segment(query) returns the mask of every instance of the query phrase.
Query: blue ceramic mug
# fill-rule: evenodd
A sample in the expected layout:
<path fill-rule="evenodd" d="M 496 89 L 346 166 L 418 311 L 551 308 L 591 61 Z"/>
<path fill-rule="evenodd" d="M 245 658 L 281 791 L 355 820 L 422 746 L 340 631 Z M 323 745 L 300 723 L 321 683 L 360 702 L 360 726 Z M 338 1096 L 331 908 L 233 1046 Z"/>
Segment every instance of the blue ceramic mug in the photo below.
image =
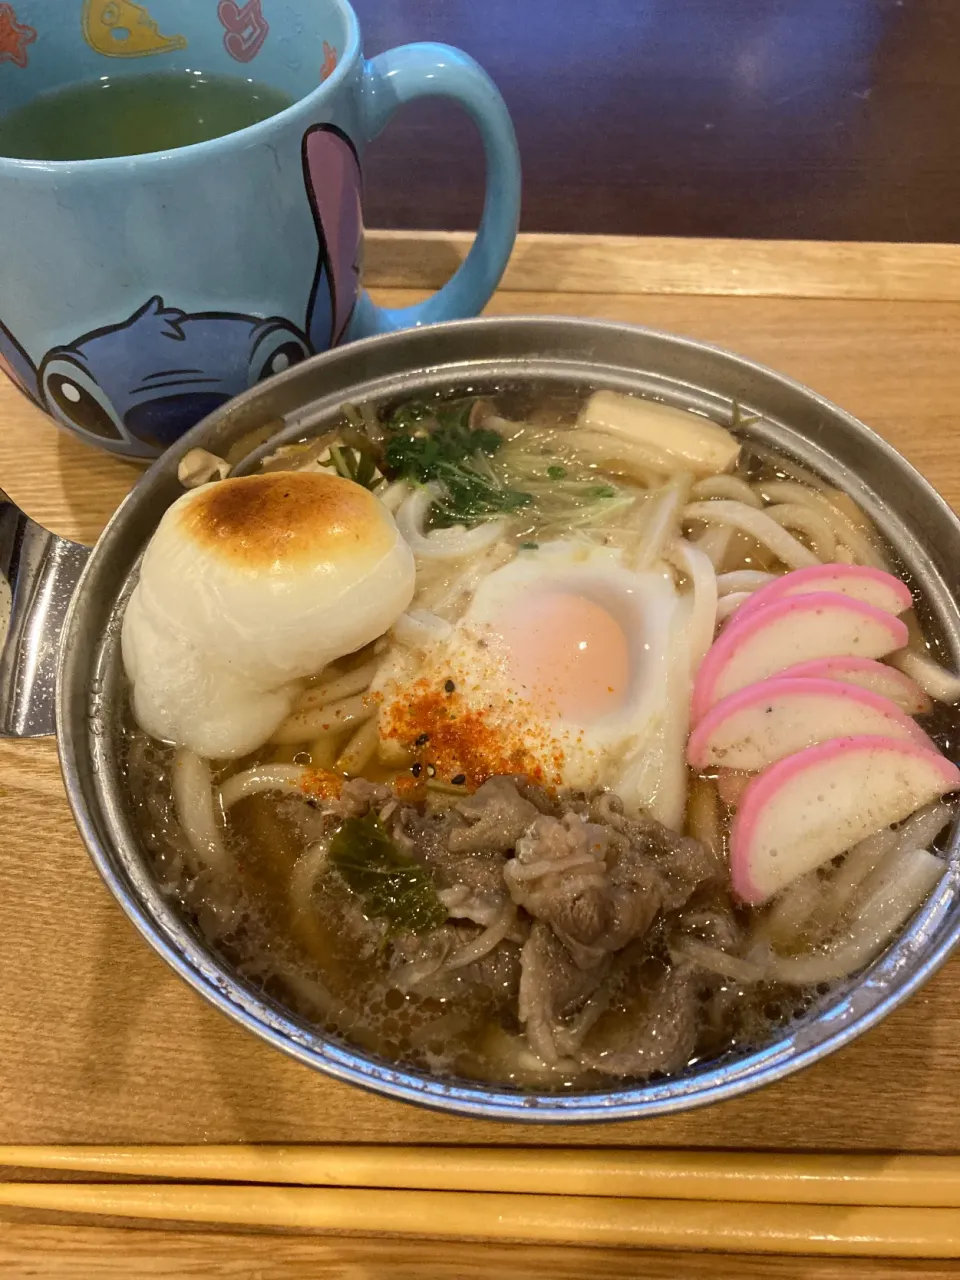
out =
<path fill-rule="evenodd" d="M 520 170 L 515 136 L 504 103 L 486 73 L 462 51 L 436 44 L 405 45 L 365 62 L 355 13 L 344 0 L 150 0 L 148 8 L 128 0 L 16 0 L 0 4 L 0 115 L 44 93 L 77 83 L 164 70 L 249 78 L 288 94 L 294 104 L 261 122 L 207 142 L 129 157 L 49 162 L 0 158 L 0 367 L 60 424 L 90 442 L 122 455 L 148 457 L 162 450 L 207 413 L 266 377 L 341 342 L 375 333 L 477 314 L 493 293 L 511 252 L 519 216 Z M 444 288 L 419 305 L 392 311 L 377 308 L 359 286 L 362 243 L 360 172 L 363 150 L 401 104 L 428 94 L 451 97 L 464 107 L 478 126 L 486 156 L 487 189 L 480 229 L 468 258 Z"/>

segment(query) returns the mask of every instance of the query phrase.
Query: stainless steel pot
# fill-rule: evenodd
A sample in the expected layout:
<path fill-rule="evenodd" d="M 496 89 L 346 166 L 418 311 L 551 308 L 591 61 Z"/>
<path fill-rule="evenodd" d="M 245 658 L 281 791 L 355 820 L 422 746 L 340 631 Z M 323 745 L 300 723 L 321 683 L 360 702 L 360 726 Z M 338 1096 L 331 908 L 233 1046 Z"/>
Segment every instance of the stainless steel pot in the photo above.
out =
<path fill-rule="evenodd" d="M 780 1078 L 846 1044 L 904 1000 L 944 961 L 960 935 L 956 832 L 949 867 L 937 891 L 906 933 L 867 972 L 772 1043 L 748 1055 L 698 1066 L 677 1078 L 640 1086 L 571 1095 L 530 1094 L 435 1078 L 380 1062 L 304 1024 L 244 982 L 211 952 L 160 893 L 134 830 L 114 751 L 122 693 L 118 627 L 141 553 L 165 509 L 181 492 L 176 469 L 184 452 L 199 445 L 237 461 L 236 471 L 248 470 L 265 450 L 332 422 L 342 401 L 392 397 L 426 389 L 543 381 L 650 393 L 729 421 L 733 399 L 763 420 L 745 430 L 755 441 L 770 444 L 849 491 L 886 535 L 925 603 L 928 625 L 940 635 L 948 661 L 960 662 L 960 522 L 934 491 L 892 448 L 848 414 L 783 376 L 705 344 L 631 327 L 577 320 L 516 317 L 462 322 L 372 339 L 317 357 L 257 387 L 200 424 L 152 466 L 114 516 L 86 563 L 86 550 L 52 537 L 7 502 L 0 507 L 0 563 L 13 587 L 11 617 L 0 661 L 0 733 L 32 736 L 53 731 L 53 668 L 59 639 L 55 722 L 67 792 L 82 836 L 102 877 L 135 925 L 172 967 L 220 1010 L 308 1066 L 399 1099 L 478 1116 L 549 1122 L 622 1119 L 680 1110 L 726 1098 Z"/>

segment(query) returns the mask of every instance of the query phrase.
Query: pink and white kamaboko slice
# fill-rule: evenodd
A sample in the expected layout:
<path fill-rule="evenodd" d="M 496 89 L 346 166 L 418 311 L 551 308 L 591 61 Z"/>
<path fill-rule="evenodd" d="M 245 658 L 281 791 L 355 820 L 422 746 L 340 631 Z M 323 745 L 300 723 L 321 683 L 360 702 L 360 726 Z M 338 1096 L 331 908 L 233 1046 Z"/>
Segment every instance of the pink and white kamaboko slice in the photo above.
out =
<path fill-rule="evenodd" d="M 784 677 L 822 678 L 859 686 L 890 700 L 909 716 L 926 715 L 932 710 L 933 700 L 914 680 L 899 670 L 885 663 L 873 659 L 847 655 L 830 657 L 797 664 L 782 671 Z"/>
<path fill-rule="evenodd" d="M 786 597 L 733 619 L 710 648 L 696 675 L 692 702 L 692 717 L 695 724 L 715 703 L 739 689 L 776 674 L 800 662 L 841 655 L 878 658 L 904 646 L 909 638 L 904 622 L 887 611 L 840 594 L 820 591 Z"/>
<path fill-rule="evenodd" d="M 829 592 L 843 595 L 899 616 L 913 605 L 912 596 L 906 584 L 892 574 L 872 567 L 830 563 L 798 569 L 787 573 L 753 592 L 737 611 L 737 620 L 741 620 L 755 609 L 765 607 L 786 597 L 817 592 Z"/>
<path fill-rule="evenodd" d="M 687 756 L 690 766 L 702 770 L 715 767 L 756 772 L 789 755 L 834 738 L 872 735 L 898 739 L 935 750 L 934 745 L 919 727 L 891 701 L 858 686 L 825 679 L 773 677 L 734 692 L 709 709 L 695 727 L 688 742 Z"/>
<path fill-rule="evenodd" d="M 733 888 L 743 901 L 759 905 L 799 877 L 852 848 L 861 839 L 909 816 L 923 805 L 960 787 L 960 770 L 940 753 L 913 742 L 879 737 L 847 737 L 808 748 L 769 766 L 746 787 L 731 830 L 730 865 Z"/>

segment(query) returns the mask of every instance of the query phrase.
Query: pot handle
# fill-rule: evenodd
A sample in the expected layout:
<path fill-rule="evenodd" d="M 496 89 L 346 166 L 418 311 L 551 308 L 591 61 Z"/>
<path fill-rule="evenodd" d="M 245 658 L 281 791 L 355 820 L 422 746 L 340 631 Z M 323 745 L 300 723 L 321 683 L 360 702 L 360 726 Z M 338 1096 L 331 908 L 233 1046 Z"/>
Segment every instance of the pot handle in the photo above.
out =
<path fill-rule="evenodd" d="M 0 691 L 0 737 L 36 737 L 55 734 L 56 672 L 61 634 L 74 590 L 91 551 L 89 547 L 58 537 L 32 520 L 0 489 Z"/>

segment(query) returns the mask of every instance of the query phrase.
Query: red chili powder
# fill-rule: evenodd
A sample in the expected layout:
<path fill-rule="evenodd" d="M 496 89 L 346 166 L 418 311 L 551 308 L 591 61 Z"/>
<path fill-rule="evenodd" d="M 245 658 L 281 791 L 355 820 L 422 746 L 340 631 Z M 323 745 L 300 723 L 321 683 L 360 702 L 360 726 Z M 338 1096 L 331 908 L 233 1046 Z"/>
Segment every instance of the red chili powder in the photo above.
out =
<path fill-rule="evenodd" d="M 509 718 L 509 723 L 497 717 L 491 707 L 477 708 L 469 705 L 460 694 L 445 687 L 450 681 L 432 682 L 422 678 L 402 690 L 404 701 L 392 701 L 381 714 L 381 736 L 396 741 L 413 755 L 420 768 L 420 778 L 435 776 L 447 782 L 462 775 L 464 791 L 476 790 L 488 777 L 501 774 L 525 775 L 544 785 L 561 785 L 564 754 L 558 743 L 532 720 L 524 725 L 524 706 L 518 699 L 509 700 L 502 710 Z"/>
<path fill-rule="evenodd" d="M 401 775 L 395 779 L 392 785 L 394 792 L 398 799 L 411 803 L 419 802 L 426 798 L 427 792 L 424 778 L 417 779 L 411 776 Z"/>
<path fill-rule="evenodd" d="M 342 775 L 330 770 L 310 767 L 306 772 L 301 788 L 304 793 L 313 798 L 322 799 L 339 798 L 345 780 Z"/>

